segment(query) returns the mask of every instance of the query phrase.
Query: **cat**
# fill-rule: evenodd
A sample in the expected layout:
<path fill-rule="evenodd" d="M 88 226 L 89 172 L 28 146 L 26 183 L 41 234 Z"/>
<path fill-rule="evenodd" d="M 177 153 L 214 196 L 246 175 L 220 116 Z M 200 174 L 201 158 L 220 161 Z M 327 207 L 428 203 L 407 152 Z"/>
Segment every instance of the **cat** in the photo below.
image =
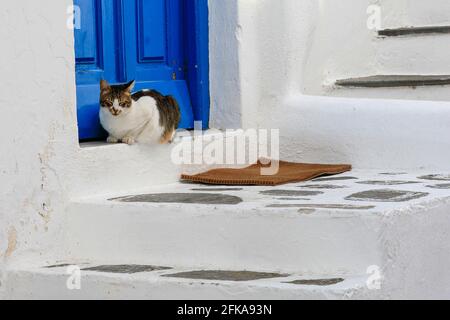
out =
<path fill-rule="evenodd" d="M 100 85 L 100 123 L 109 135 L 107 139 L 107 143 L 117 143 L 121 142 L 127 144 L 132 145 L 136 143 L 151 144 L 158 143 L 162 144 L 171 143 L 173 140 L 181 118 L 180 109 L 178 104 L 175 98 L 171 96 L 165 96 L 155 90 L 144 90 L 132 93 L 136 81 L 118 85 L 111 85 L 105 80 L 101 80 Z"/>

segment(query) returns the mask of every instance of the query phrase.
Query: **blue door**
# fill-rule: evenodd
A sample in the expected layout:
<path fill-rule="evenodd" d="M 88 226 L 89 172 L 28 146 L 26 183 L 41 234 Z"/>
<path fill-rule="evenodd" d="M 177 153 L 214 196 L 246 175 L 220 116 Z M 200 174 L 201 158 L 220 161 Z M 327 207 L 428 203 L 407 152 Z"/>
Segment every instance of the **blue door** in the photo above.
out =
<path fill-rule="evenodd" d="M 74 0 L 75 5 L 79 7 L 81 15 L 80 28 L 75 30 L 76 72 L 77 80 L 77 110 L 80 140 L 100 139 L 106 136 L 99 122 L 98 112 L 99 108 L 99 81 L 105 79 L 112 83 L 121 83 L 136 80 L 135 91 L 146 88 L 159 90 L 163 94 L 176 96 L 182 112 L 181 128 L 193 128 L 194 113 L 197 113 L 196 120 L 205 119 L 205 112 L 193 112 L 197 110 L 209 109 L 209 101 L 200 102 L 205 95 L 201 88 L 207 89 L 204 79 L 197 80 L 200 72 L 207 73 L 207 66 L 199 60 L 205 54 L 200 52 L 207 39 L 193 45 L 189 39 L 202 26 L 193 24 L 192 21 L 200 21 L 189 16 L 197 17 L 199 11 L 190 9 L 192 0 Z M 195 66 L 189 74 L 189 66 Z M 199 71 L 198 67 L 203 65 L 203 70 Z"/>

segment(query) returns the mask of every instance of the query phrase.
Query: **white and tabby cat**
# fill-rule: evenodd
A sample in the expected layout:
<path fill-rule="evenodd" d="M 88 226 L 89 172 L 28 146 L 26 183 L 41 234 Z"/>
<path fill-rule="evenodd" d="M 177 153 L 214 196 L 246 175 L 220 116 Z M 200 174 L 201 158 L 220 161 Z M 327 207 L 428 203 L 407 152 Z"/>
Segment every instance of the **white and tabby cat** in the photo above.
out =
<path fill-rule="evenodd" d="M 113 143 L 123 142 L 127 144 L 142 143 L 159 143 L 164 144 L 172 141 L 179 124 L 181 115 L 177 101 L 171 96 L 165 96 L 154 90 L 144 90 L 132 93 L 135 81 L 121 85 L 109 85 L 107 81 L 101 80 L 100 86 L 101 90 L 100 95 L 100 121 L 104 129 L 109 133 L 108 142 Z"/>

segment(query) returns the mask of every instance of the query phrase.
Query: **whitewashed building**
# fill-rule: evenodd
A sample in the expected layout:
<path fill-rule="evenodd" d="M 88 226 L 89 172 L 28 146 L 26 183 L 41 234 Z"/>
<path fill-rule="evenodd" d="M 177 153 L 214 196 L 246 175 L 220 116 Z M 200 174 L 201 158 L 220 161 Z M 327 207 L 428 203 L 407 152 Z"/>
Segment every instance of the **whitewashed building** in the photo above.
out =
<path fill-rule="evenodd" d="M 203 32 L 196 42 L 206 55 L 207 82 L 199 81 L 204 110 L 197 114 L 192 100 L 194 120 L 208 119 L 210 129 L 280 129 L 280 158 L 300 162 L 353 164 L 354 170 L 336 178 L 272 188 L 250 187 L 216 190 L 179 183 L 180 172 L 190 169 L 172 162 L 172 146 L 132 146 L 80 141 L 82 126 L 80 111 L 82 73 L 107 64 L 109 32 L 101 31 L 105 46 L 94 52 L 78 50 L 76 41 L 84 45 L 89 38 L 75 38 L 70 23 L 74 9 L 72 0 L 5 1 L 0 12 L 0 71 L 3 81 L 0 90 L 0 299 L 124 298 L 314 299 L 450 298 L 450 85 L 450 2 L 445 0 L 422 1 L 418 0 L 208 0 L 209 22 L 191 32 Z M 133 196 L 145 194 L 186 195 L 200 192 L 240 198 L 239 203 L 167 201 L 147 203 L 135 202 Z M 151 46 L 138 52 L 138 68 L 150 68 L 155 63 L 171 63 Z M 144 8 L 166 2 L 162 0 L 138 0 L 144 22 L 147 14 L 159 21 L 158 14 Z M 113 55 L 113 65 L 123 71 L 122 81 L 128 77 L 128 47 L 124 41 L 124 61 Z M 141 33 L 143 44 L 156 35 L 144 33 L 155 28 L 151 22 Z M 169 75 L 180 82 L 183 71 L 181 67 Z M 170 48 L 171 33 L 167 36 L 161 50 Z M 189 79 L 187 89 L 191 97 L 195 96 Z M 108 0 L 94 2 L 108 9 Z M 102 12 L 103 23 L 109 19 L 107 10 Z M 124 0 L 125 11 L 133 2 Z M 167 9 L 177 0 L 167 0 Z M 189 143 L 189 137 L 178 143 Z"/>

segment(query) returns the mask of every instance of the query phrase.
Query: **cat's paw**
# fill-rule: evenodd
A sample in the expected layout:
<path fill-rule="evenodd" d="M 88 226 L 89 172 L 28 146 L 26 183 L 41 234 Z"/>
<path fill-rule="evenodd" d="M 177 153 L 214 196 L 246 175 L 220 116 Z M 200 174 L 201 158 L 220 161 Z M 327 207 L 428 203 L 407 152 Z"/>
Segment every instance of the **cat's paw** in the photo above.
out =
<path fill-rule="evenodd" d="M 126 137 L 122 139 L 122 142 L 126 144 L 131 145 L 135 144 L 136 141 L 135 140 L 133 137 Z"/>
<path fill-rule="evenodd" d="M 111 143 L 112 144 L 120 142 L 118 141 L 120 140 L 114 137 L 110 136 L 107 138 L 107 143 Z"/>

